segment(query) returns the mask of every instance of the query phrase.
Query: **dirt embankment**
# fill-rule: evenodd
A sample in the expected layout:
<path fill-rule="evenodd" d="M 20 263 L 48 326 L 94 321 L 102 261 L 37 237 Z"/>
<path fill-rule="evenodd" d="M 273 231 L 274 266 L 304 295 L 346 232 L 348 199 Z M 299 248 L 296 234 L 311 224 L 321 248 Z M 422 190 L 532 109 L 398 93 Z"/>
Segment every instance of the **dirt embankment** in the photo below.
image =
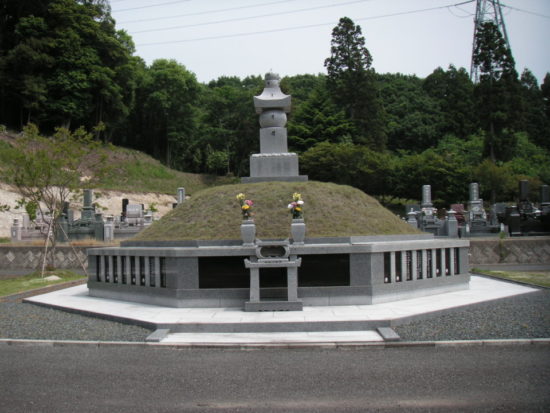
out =
<path fill-rule="evenodd" d="M 126 193 L 119 191 L 113 191 L 101 190 L 99 199 L 94 197 L 94 201 L 101 207 L 98 211 L 106 215 L 120 215 L 122 207 L 122 199 L 127 198 L 131 204 L 144 204 L 146 209 L 154 203 L 158 212 L 154 213 L 155 218 L 159 218 L 171 210 L 174 202 L 176 202 L 176 197 L 171 195 L 148 193 Z M 15 209 L 17 200 L 21 198 L 11 186 L 0 183 L 0 204 L 6 204 L 11 207 L 9 212 L 0 212 L 0 237 L 10 237 L 10 230 L 14 218 L 21 216 L 22 212 Z M 81 203 L 75 202 L 70 205 L 75 212 L 75 219 L 80 218 Z"/>

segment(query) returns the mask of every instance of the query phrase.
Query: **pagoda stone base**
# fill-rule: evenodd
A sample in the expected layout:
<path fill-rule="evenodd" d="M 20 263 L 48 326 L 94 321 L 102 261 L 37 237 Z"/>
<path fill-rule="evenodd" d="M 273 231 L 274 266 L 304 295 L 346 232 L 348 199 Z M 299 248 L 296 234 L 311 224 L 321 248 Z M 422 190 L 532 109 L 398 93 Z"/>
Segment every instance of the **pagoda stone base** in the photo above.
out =
<path fill-rule="evenodd" d="M 246 183 L 268 181 L 306 181 L 309 179 L 304 175 L 299 175 L 298 156 L 294 153 L 271 153 L 267 154 L 255 154 L 250 157 L 250 177 L 243 177 L 241 181 Z"/>
<path fill-rule="evenodd" d="M 304 182 L 308 181 L 308 175 L 298 175 L 300 176 L 279 177 L 281 176 L 261 177 L 241 177 L 241 183 L 249 183 L 270 182 L 274 181 L 289 182 Z"/>

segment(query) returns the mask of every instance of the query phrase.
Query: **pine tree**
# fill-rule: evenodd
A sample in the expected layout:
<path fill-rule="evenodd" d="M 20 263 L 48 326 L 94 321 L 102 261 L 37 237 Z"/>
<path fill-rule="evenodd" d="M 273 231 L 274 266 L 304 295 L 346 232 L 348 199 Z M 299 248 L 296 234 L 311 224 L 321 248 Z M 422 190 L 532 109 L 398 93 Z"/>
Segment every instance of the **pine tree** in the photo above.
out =
<path fill-rule="evenodd" d="M 549 123 L 545 113 L 545 103 L 543 97 L 543 93 L 538 85 L 537 79 L 529 69 L 525 69 L 522 73 L 520 80 L 521 86 L 521 95 L 524 110 L 521 117 L 521 130 L 527 132 L 530 141 L 540 146 L 550 148 L 549 143 L 547 138 L 547 134 Z"/>
<path fill-rule="evenodd" d="M 322 79 L 321 83 L 315 88 L 311 92 L 308 98 L 297 107 L 289 123 L 289 144 L 292 149 L 301 152 L 306 150 L 318 143 L 324 141 L 328 141 L 334 143 L 345 141 L 355 134 L 355 129 L 353 124 L 346 116 L 343 109 L 334 103 L 329 94 L 326 88 L 325 79 Z"/>
<path fill-rule="evenodd" d="M 480 67 L 480 80 L 475 89 L 475 94 L 477 101 L 477 109 L 481 126 L 486 134 L 486 153 L 493 161 L 500 160 L 505 161 L 513 154 L 515 143 L 512 131 L 518 124 L 522 110 L 521 106 L 520 87 L 514 61 L 511 52 L 497 26 L 491 22 L 485 22 L 477 33 L 476 43 L 477 47 L 473 55 L 474 63 Z"/>
<path fill-rule="evenodd" d="M 550 73 L 547 73 L 541 86 L 541 90 L 545 113 L 546 129 L 544 142 L 543 146 L 550 149 L 550 137 L 549 139 L 550 133 Z"/>
<path fill-rule="evenodd" d="M 374 77 L 374 71 L 371 67 L 372 57 L 365 45 L 365 41 L 361 31 L 361 27 L 357 25 L 349 18 L 342 17 L 337 27 L 333 28 L 331 46 L 331 56 L 324 61 L 328 71 L 327 86 L 335 102 L 344 108 L 348 117 L 354 122 L 359 136 L 355 137 L 356 143 L 366 144 L 376 150 L 383 150 L 387 141 L 383 125 L 383 111 L 378 98 L 378 93 Z"/>

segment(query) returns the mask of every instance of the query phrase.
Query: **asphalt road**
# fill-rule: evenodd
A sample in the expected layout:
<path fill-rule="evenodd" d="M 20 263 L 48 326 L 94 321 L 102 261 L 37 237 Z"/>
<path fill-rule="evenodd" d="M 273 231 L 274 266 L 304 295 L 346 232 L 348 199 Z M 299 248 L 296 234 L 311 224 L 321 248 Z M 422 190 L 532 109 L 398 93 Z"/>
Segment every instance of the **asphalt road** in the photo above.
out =
<path fill-rule="evenodd" d="M 357 350 L 313 349 L 264 349 L 260 350 L 184 349 L 133 347 L 126 346 L 101 348 L 85 346 L 56 347 L 4 345 L 0 347 L 0 412 L 148 412 L 348 412 L 371 411 L 548 411 L 550 404 L 550 346 L 541 345 L 373 348 Z"/>

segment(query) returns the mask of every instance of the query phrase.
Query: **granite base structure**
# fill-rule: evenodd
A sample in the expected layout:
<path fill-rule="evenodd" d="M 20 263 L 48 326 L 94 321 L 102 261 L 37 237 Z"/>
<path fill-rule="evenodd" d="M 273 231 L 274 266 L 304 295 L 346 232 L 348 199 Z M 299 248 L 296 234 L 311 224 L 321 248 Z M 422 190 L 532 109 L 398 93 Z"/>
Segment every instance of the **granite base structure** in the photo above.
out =
<path fill-rule="evenodd" d="M 307 239 L 304 245 L 295 245 L 282 240 L 282 247 L 271 242 L 266 250 L 258 250 L 258 245 L 243 246 L 241 241 L 168 241 L 150 242 L 128 241 L 120 247 L 88 249 L 88 287 L 90 296 L 172 307 L 249 307 L 249 311 L 290 310 L 300 310 L 302 306 L 363 305 L 388 302 L 459 290 L 468 289 L 470 280 L 468 259 L 469 241 L 456 239 L 436 239 L 430 234 L 425 235 L 324 238 Z M 274 261 L 277 265 L 249 265 L 253 263 Z M 288 267 L 297 272 L 297 277 L 289 276 Z M 284 259 L 291 263 L 300 261 L 299 265 L 280 263 Z"/>

